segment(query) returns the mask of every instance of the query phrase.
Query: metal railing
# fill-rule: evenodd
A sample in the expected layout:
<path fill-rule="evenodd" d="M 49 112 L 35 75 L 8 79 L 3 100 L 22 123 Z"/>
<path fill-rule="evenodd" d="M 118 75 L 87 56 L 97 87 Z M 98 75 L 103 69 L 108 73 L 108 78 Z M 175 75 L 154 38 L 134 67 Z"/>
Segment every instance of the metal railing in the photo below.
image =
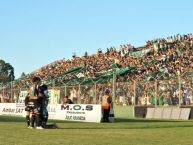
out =
<path fill-rule="evenodd" d="M 159 79 L 153 78 L 149 80 L 137 81 L 134 80 L 129 82 L 116 82 L 116 77 L 113 77 L 113 79 L 109 79 L 106 83 L 99 83 L 95 82 L 90 85 L 84 85 L 80 84 L 73 86 L 74 85 L 62 84 L 61 86 L 57 86 L 54 81 L 50 86 L 49 84 L 49 89 L 60 90 L 60 97 L 57 103 L 61 103 L 63 99 L 66 94 L 74 103 L 85 104 L 101 104 L 101 99 L 104 94 L 105 89 L 110 89 L 113 98 L 113 102 L 118 105 L 130 105 L 147 106 L 151 105 L 158 106 L 166 106 L 173 105 L 178 106 L 185 105 L 189 105 L 193 104 L 193 77 L 185 75 L 179 75 L 173 78 L 167 79 Z M 23 90 L 28 90 L 25 88 L 18 88 L 12 84 L 4 86 L 0 86 L 0 102 L 18 102 L 20 93 Z"/>

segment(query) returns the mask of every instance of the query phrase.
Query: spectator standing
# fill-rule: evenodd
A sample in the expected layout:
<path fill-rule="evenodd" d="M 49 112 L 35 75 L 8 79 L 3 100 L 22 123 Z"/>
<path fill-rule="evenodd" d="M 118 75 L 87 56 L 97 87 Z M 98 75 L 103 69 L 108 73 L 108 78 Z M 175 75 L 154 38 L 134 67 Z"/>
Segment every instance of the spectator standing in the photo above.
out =
<path fill-rule="evenodd" d="M 62 99 L 62 104 L 73 104 L 72 100 L 68 98 L 70 97 L 66 96 L 68 95 L 64 96 L 63 101 Z"/>
<path fill-rule="evenodd" d="M 110 91 L 111 90 L 107 89 L 105 90 L 105 94 L 102 98 L 102 108 L 103 118 L 103 122 L 109 122 L 109 115 L 112 102 L 112 97 L 110 95 Z"/>

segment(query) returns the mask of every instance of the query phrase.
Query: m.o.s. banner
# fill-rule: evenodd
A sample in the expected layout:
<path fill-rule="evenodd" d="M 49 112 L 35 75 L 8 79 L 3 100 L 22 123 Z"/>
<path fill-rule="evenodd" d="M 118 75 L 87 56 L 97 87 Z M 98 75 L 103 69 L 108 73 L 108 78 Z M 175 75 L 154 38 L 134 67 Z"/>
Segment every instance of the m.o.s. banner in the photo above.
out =
<path fill-rule="evenodd" d="M 66 120 L 73 121 L 93 122 L 100 122 L 101 120 L 101 105 L 85 104 L 69 104 L 63 105 L 60 104 L 56 105 L 50 105 L 48 106 L 49 116 L 50 119 Z M 55 112 L 52 111 L 54 110 Z"/>

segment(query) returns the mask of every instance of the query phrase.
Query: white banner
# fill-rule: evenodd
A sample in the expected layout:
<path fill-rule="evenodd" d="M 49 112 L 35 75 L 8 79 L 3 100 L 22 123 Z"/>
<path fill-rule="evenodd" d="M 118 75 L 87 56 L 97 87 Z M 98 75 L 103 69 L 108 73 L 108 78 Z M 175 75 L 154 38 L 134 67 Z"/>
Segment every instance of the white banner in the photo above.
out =
<path fill-rule="evenodd" d="M 49 117 L 53 119 L 64 120 L 75 121 L 92 122 L 100 122 L 101 120 L 101 105 L 85 104 L 71 104 L 63 105 L 59 104 L 61 105 L 57 105 L 55 109 L 53 105 L 49 105 L 48 109 L 54 110 L 56 111 L 56 114 L 55 114 L 52 112 L 49 113 Z M 52 116 L 53 115 L 55 116 Z"/>
<path fill-rule="evenodd" d="M 51 105 L 49 104 L 47 108 L 48 110 L 49 115 L 49 119 L 65 120 L 72 121 L 91 122 L 95 122 L 100 123 L 101 119 L 101 105 L 85 104 L 68 104 L 64 105 L 60 104 Z M 10 115 L 21 116 L 25 117 L 26 111 L 25 113 L 25 108 L 24 104 L 8 103 L 0 103 L 0 115 Z"/>
<path fill-rule="evenodd" d="M 49 103 L 52 104 L 58 104 L 59 102 L 60 94 L 60 90 L 48 90 L 49 99 Z M 24 103 L 25 99 L 28 94 L 28 91 L 20 91 L 20 93 L 18 103 Z"/>
<path fill-rule="evenodd" d="M 60 90 L 48 90 L 49 102 L 49 104 L 58 104 L 59 102 L 60 94 Z"/>
<path fill-rule="evenodd" d="M 0 115 L 7 115 L 20 116 L 25 117 L 26 112 L 25 111 L 25 107 L 23 103 L 18 104 L 16 103 L 0 103 Z"/>
<path fill-rule="evenodd" d="M 20 93 L 18 103 L 24 103 L 25 101 L 26 96 L 28 95 L 28 91 L 20 91 Z"/>

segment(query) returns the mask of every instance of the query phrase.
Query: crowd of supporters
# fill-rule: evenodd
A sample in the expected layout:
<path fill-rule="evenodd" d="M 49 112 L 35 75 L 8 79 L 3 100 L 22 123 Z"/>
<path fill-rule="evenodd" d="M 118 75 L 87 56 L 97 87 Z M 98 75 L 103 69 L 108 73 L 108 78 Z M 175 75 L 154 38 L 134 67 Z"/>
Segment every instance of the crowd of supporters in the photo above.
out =
<path fill-rule="evenodd" d="M 23 78 L 18 79 L 11 84 L 9 83 L 1 87 L 1 97 L 3 88 L 5 92 L 10 88 L 14 89 L 27 88 L 31 83 L 31 79 L 35 76 L 39 76 L 43 80 L 51 80 L 60 75 L 64 72 L 76 67 L 82 66 L 81 67 L 85 68 L 81 75 L 88 78 L 96 78 L 99 73 L 108 73 L 108 67 L 114 64 L 119 65 L 119 68 L 128 68 L 131 70 L 120 76 L 117 76 L 116 80 L 117 84 L 116 97 L 115 101 L 118 103 L 131 104 L 135 101 L 132 99 L 133 93 L 133 88 L 134 86 L 133 81 L 135 80 L 137 91 L 137 99 L 136 101 L 140 104 L 150 104 L 159 102 L 155 98 L 156 102 L 152 100 L 152 95 L 146 90 L 151 90 L 157 88 L 157 95 L 162 96 L 166 103 L 167 100 L 168 104 L 176 104 L 180 101 L 176 99 L 179 94 L 183 97 L 183 96 L 187 96 L 187 89 L 186 85 L 190 88 L 191 91 L 188 91 L 190 97 L 192 91 L 192 81 L 182 86 L 182 93 L 175 91 L 176 85 L 163 85 L 158 83 L 156 84 L 152 83 L 148 85 L 146 83 L 145 85 L 141 82 L 155 80 L 159 81 L 178 77 L 179 76 L 181 77 L 192 78 L 188 75 L 193 72 L 193 56 L 192 52 L 193 48 L 193 34 L 181 35 L 177 34 L 177 35 L 164 38 L 156 39 L 146 42 L 146 45 L 136 48 L 130 44 L 126 45 L 122 45 L 118 48 L 113 47 L 109 48 L 104 52 L 100 49 L 98 49 L 96 54 L 90 55 L 86 54 L 81 57 L 73 55 L 72 59 L 64 59 L 56 61 L 43 67 L 32 73 L 27 75 Z M 80 102 L 86 103 L 88 102 L 84 100 L 100 100 L 100 97 L 91 99 L 87 99 L 83 96 Z M 67 75 L 62 79 L 70 79 L 74 76 Z M 130 87 L 124 87 L 125 82 L 131 84 Z M 8 93 L 3 98 L 10 98 Z M 113 79 L 109 79 L 109 82 L 112 86 L 111 80 Z M 184 103 L 186 103 L 187 99 L 184 99 Z M 168 91 L 162 91 L 165 90 L 166 87 Z M 17 94 L 18 92 L 14 93 Z M 160 94 L 158 93 L 163 92 Z"/>

